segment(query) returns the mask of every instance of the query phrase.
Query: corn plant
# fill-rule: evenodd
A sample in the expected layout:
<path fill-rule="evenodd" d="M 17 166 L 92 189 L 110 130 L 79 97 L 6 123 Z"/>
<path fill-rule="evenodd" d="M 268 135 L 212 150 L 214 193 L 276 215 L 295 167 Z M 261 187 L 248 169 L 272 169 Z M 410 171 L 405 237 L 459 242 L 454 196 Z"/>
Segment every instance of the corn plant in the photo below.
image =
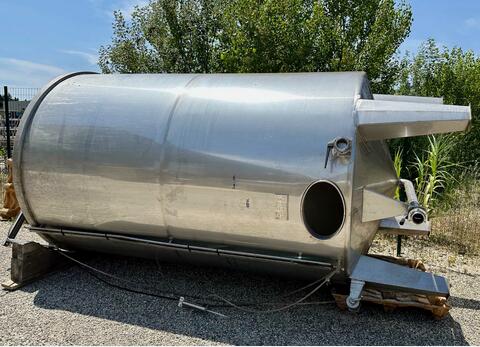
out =
<path fill-rule="evenodd" d="M 450 161 L 450 155 L 454 147 L 454 142 L 451 136 L 442 136 L 436 137 L 432 135 L 428 137 L 428 148 L 423 151 L 420 156 L 416 154 L 412 166 L 416 174 L 415 183 L 417 195 L 420 203 L 426 208 L 429 213 L 433 212 L 433 209 L 437 203 L 442 193 L 454 184 L 456 180 L 454 176 L 451 172 L 453 168 L 459 165 Z"/>
<path fill-rule="evenodd" d="M 403 149 L 400 147 L 398 147 L 395 152 L 394 157 L 394 167 L 397 177 L 397 178 L 401 178 L 402 165 Z M 400 189 L 401 188 L 397 187 L 395 193 L 395 199 L 400 200 Z"/>

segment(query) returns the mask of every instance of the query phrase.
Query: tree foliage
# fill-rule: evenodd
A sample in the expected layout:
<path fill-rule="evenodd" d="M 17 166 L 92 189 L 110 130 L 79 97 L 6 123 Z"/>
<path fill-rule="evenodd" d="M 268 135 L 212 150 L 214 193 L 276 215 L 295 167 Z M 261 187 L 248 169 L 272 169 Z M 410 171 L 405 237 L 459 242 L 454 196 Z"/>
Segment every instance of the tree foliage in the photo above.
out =
<path fill-rule="evenodd" d="M 480 155 L 480 122 L 479 118 L 480 106 L 480 59 L 471 51 L 464 51 L 460 48 L 447 49 L 447 48 L 440 49 L 433 40 L 428 40 L 420 48 L 416 56 L 404 58 L 397 88 L 398 93 L 408 95 L 443 97 L 446 104 L 465 105 L 471 105 L 472 113 L 472 129 L 466 133 L 460 133 L 448 137 L 448 141 L 453 142 L 454 147 L 450 152 L 454 162 L 460 164 L 459 168 L 472 167 L 476 166 Z M 396 142 L 404 147 L 403 161 L 407 162 L 414 158 L 415 153 L 420 153 L 422 149 L 428 147 L 428 141 L 425 137 L 416 139 L 408 139 Z"/>
<path fill-rule="evenodd" d="M 405 3 L 392 0 L 164 0 L 154 0 L 144 7 L 135 10 L 130 21 L 126 21 L 122 13 L 116 11 L 113 26 L 114 33 L 111 44 L 100 47 L 100 67 L 104 73 L 169 72 L 197 73 L 220 72 L 280 72 L 303 71 L 337 71 L 360 70 L 366 71 L 372 81 L 373 89 L 378 92 L 390 92 L 399 71 L 399 63 L 395 55 L 397 49 L 409 33 L 412 20 L 411 7 Z"/>

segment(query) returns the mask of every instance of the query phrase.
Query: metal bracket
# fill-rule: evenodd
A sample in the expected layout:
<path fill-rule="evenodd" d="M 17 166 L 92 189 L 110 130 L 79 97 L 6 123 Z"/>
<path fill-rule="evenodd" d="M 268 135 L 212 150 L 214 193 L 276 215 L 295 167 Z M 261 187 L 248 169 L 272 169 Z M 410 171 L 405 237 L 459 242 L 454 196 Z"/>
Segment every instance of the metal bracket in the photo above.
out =
<path fill-rule="evenodd" d="M 364 187 L 363 192 L 362 215 L 362 222 L 366 222 L 388 218 L 394 216 L 403 216 L 408 213 L 407 206 L 404 202 L 388 197 L 384 195 L 368 189 Z"/>
<path fill-rule="evenodd" d="M 352 272 L 351 276 L 352 280 L 364 281 L 369 287 L 401 291 L 411 293 L 415 293 L 431 295 L 439 295 L 449 297 L 449 286 L 447 280 L 441 276 L 411 268 L 372 257 L 361 255 Z"/>
<path fill-rule="evenodd" d="M 379 231 L 386 234 L 403 235 L 409 236 L 412 235 L 419 235 L 428 236 L 431 230 L 431 224 L 428 220 L 421 224 L 416 224 L 409 220 L 403 216 L 398 216 L 394 217 L 388 218 L 380 220 Z"/>

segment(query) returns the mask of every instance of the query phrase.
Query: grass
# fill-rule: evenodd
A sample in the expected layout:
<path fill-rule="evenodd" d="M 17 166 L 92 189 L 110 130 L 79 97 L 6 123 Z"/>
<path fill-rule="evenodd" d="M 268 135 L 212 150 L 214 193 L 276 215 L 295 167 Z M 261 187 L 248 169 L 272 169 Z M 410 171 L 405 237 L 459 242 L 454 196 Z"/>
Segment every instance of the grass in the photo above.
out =
<path fill-rule="evenodd" d="M 450 155 L 454 147 L 454 143 L 451 136 L 434 136 L 432 135 L 428 137 L 428 146 L 424 149 L 420 155 L 415 155 L 415 160 L 408 169 L 413 170 L 416 177 L 414 181 L 419 202 L 431 215 L 439 210 L 436 208 L 444 193 L 448 193 L 449 188 L 456 185 L 457 180 L 451 173 L 452 169 L 457 169 L 459 164 L 450 162 Z"/>
<path fill-rule="evenodd" d="M 432 242 L 447 246 L 462 254 L 480 254 L 480 181 L 476 180 L 464 183 L 450 193 L 448 207 L 441 210 L 437 214 L 432 220 L 432 231 L 430 237 Z"/>
<path fill-rule="evenodd" d="M 455 254 L 470 256 L 480 256 L 480 180 L 472 179 L 468 181 L 462 180 L 461 185 L 451 191 L 449 195 L 437 209 L 435 214 L 431 219 L 432 229 L 429 237 L 407 237 L 412 241 L 419 244 L 419 248 L 428 247 L 441 247 L 448 250 L 448 263 L 455 263 L 456 259 Z M 380 235 L 379 234 L 378 238 L 387 240 L 393 245 L 396 239 L 393 235 Z"/>
<path fill-rule="evenodd" d="M 471 166 L 465 166 L 457 160 L 453 158 L 455 146 L 455 138 L 450 135 L 427 136 L 423 147 L 414 153 L 414 160 L 404 161 L 402 147 L 398 147 L 394 154 L 394 166 L 399 178 L 401 172 L 407 173 L 414 183 L 420 204 L 427 209 L 432 225 L 432 229 L 428 243 L 449 247 L 453 251 L 463 254 L 480 254 L 480 167 Z M 397 189 L 396 198 L 400 197 Z"/>

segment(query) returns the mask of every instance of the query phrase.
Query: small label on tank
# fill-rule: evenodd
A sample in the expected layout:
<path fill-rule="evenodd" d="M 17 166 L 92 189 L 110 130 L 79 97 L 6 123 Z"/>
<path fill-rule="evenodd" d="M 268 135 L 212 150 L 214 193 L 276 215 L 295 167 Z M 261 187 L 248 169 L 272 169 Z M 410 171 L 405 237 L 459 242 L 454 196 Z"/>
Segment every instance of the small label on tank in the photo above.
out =
<path fill-rule="evenodd" d="M 276 204 L 275 219 L 280 220 L 288 220 L 288 195 L 276 194 L 275 193 L 276 200 Z"/>

